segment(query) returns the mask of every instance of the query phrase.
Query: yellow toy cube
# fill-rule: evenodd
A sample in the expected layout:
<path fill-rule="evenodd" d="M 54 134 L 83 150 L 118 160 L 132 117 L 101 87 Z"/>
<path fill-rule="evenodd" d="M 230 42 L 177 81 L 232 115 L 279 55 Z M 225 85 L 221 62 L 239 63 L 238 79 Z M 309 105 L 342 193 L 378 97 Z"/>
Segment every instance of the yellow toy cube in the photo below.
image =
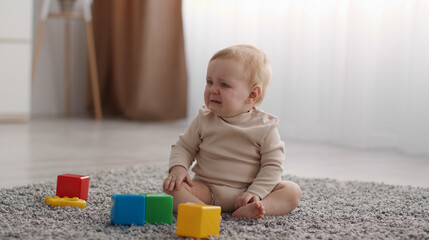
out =
<path fill-rule="evenodd" d="M 207 238 L 211 236 L 215 236 L 219 235 L 220 222 L 221 208 L 217 206 L 189 203 L 183 203 L 178 206 L 177 226 L 176 231 L 177 235 L 185 237 L 202 238 Z"/>

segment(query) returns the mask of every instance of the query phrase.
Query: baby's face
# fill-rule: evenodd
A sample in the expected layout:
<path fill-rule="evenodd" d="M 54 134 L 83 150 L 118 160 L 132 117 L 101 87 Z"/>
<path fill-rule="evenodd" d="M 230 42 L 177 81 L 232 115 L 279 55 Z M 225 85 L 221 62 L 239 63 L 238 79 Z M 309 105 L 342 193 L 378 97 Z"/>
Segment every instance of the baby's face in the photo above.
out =
<path fill-rule="evenodd" d="M 213 60 L 209 63 L 207 71 L 206 84 L 204 95 L 204 100 L 208 109 L 215 114 L 222 117 L 230 117 L 249 111 L 253 106 L 247 101 L 251 93 L 249 84 L 249 80 L 241 63 L 233 59 L 223 59 L 219 58 Z"/>

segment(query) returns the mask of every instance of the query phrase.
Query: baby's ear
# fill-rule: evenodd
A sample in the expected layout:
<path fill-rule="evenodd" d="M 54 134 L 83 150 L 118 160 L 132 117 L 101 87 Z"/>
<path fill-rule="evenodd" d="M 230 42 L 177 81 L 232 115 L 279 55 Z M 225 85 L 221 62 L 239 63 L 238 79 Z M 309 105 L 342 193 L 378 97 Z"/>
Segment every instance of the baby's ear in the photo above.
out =
<path fill-rule="evenodd" d="M 251 90 L 251 91 L 247 100 L 246 99 L 246 103 L 251 104 L 255 104 L 260 97 L 262 93 L 262 89 L 260 85 L 255 85 Z"/>

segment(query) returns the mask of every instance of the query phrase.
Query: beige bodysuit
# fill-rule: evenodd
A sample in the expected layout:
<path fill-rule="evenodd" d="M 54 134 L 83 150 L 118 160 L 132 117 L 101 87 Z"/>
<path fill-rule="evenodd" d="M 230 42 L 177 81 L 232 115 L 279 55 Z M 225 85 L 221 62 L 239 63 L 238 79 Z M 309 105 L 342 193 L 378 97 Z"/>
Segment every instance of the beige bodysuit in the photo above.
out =
<path fill-rule="evenodd" d="M 253 109 L 248 112 L 229 118 L 222 118 L 210 112 L 204 105 L 184 133 L 180 135 L 176 144 L 172 146 L 169 168 L 180 165 L 188 169 L 196 159 L 196 163 L 192 170 L 195 174 L 195 179 L 203 182 L 209 186 L 213 195 L 214 205 L 220 205 L 224 211 L 233 211 L 235 198 L 244 191 L 254 193 L 262 199 L 266 197 L 281 180 L 282 168 L 284 157 L 284 145 L 280 138 L 277 128 L 278 119 L 258 109 Z"/>

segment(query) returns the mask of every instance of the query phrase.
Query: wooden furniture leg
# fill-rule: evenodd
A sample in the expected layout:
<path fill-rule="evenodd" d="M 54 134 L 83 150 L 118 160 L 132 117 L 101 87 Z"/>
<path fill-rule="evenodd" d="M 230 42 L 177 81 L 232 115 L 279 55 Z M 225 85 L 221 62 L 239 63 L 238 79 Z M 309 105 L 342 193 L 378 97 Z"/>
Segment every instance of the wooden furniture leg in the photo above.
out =
<path fill-rule="evenodd" d="M 33 49 L 32 71 L 32 78 L 31 83 L 32 87 L 34 86 L 34 82 L 37 65 L 37 61 L 40 49 L 42 37 L 43 37 L 43 34 L 46 21 L 41 20 L 39 24 L 39 26 L 36 41 L 35 46 Z"/>
<path fill-rule="evenodd" d="M 34 83 L 35 75 L 37 67 L 37 61 L 41 44 L 41 42 L 43 35 L 45 25 L 48 15 L 51 0 L 44 0 L 42 8 L 42 13 L 41 11 L 39 26 L 36 41 L 36 46 L 32 48 L 34 49 L 33 52 L 32 71 L 32 82 L 31 84 L 33 87 Z"/>
<path fill-rule="evenodd" d="M 71 54 L 70 47 L 71 49 L 70 32 L 70 18 L 84 18 L 86 23 L 87 40 L 89 60 L 90 65 L 91 81 L 92 94 L 94 105 L 95 116 L 97 120 L 102 120 L 101 100 L 100 100 L 97 65 L 96 60 L 94 39 L 93 30 L 91 10 L 92 0 L 83 0 L 84 15 L 72 12 L 62 12 L 54 14 L 50 14 L 49 11 L 51 0 L 44 0 L 42 10 L 38 32 L 37 34 L 36 45 L 33 52 L 32 73 L 32 85 L 34 85 L 35 74 L 37 65 L 37 60 L 40 48 L 46 20 L 48 17 L 55 17 L 66 18 L 65 27 L 65 76 L 66 80 L 65 85 L 65 99 L 66 114 L 70 115 L 71 97 L 71 60 L 70 58 Z"/>
<path fill-rule="evenodd" d="M 70 19 L 66 19 L 65 22 L 65 56 L 64 62 L 65 72 L 65 102 L 66 116 L 70 116 L 71 112 L 71 44 L 70 23 Z"/>
<path fill-rule="evenodd" d="M 83 0 L 83 6 L 84 18 L 86 22 L 87 41 L 88 47 L 88 53 L 90 66 L 91 80 L 92 93 L 95 112 L 96 119 L 101 121 L 102 117 L 101 103 L 99 91 L 98 75 L 96 57 L 95 51 L 94 36 L 92 20 L 92 15 L 91 10 L 92 0 Z"/>
<path fill-rule="evenodd" d="M 98 77 L 95 50 L 94 40 L 93 29 L 92 21 L 87 21 L 86 24 L 87 34 L 88 50 L 90 66 L 91 77 L 91 81 L 92 93 L 95 111 L 96 118 L 99 120 L 102 119 L 101 103 L 99 91 Z"/>

